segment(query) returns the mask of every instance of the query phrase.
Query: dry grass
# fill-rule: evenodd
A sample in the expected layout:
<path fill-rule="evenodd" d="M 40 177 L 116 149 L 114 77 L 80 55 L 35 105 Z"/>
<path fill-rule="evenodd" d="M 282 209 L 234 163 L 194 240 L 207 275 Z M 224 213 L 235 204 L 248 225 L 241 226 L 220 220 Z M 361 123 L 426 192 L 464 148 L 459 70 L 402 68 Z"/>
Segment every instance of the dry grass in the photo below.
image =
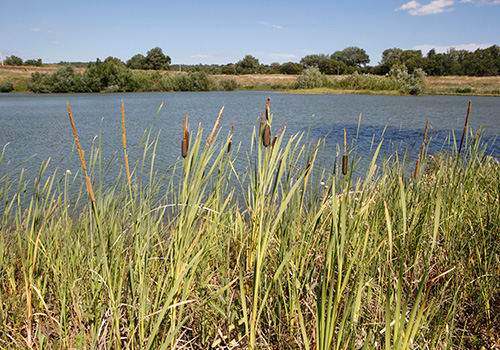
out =
<path fill-rule="evenodd" d="M 427 88 L 425 93 L 432 94 L 456 94 L 458 89 L 473 89 L 469 94 L 500 95 L 500 76 L 484 77 L 456 76 L 445 76 L 443 77 L 427 77 L 426 82 Z"/>
<path fill-rule="evenodd" d="M 443 77 L 427 77 L 425 94 L 435 95 L 436 94 L 492 95 L 496 96 L 500 95 L 500 76 L 488 77 L 448 76 Z M 297 78 L 297 75 L 273 74 L 249 74 L 245 75 L 212 75 L 216 82 L 226 78 L 235 79 L 241 88 L 248 89 L 268 89 L 273 86 L 291 87 Z M 0 83 L 7 81 L 12 81 L 16 92 L 26 91 L 26 82 L 33 72 L 52 72 L 56 70 L 57 66 L 48 67 L 0 66 Z M 320 89 L 308 91 L 300 90 L 296 93 L 331 94 L 395 94 L 391 92 L 377 91 L 358 91 L 342 90 Z M 329 76 L 330 79 L 346 77 L 344 76 Z M 75 68 L 76 71 L 84 71 L 86 68 Z"/>

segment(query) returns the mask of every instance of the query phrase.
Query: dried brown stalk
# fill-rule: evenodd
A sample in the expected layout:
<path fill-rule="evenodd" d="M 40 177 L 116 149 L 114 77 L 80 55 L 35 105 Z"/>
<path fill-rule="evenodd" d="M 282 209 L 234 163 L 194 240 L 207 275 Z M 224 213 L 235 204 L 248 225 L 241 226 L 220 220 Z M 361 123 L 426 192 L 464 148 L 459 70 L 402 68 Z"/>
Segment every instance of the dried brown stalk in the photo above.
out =
<path fill-rule="evenodd" d="M 69 104 L 67 100 L 67 105 L 69 117 L 73 132 L 76 144 L 77 144 L 77 148 L 82 166 L 86 176 L 86 181 L 87 191 L 93 203 L 95 203 L 95 199 L 94 194 L 91 183 L 90 178 L 87 173 L 86 163 L 85 162 L 84 153 L 80 145 L 74 122 Z"/>
<path fill-rule="evenodd" d="M 182 156 L 184 159 L 187 155 L 187 154 L 189 146 L 189 132 L 187 127 L 188 119 L 188 114 L 186 111 L 186 116 L 183 120 L 183 137 L 181 146 Z"/>
<path fill-rule="evenodd" d="M 220 111 L 218 117 L 216 121 L 213 129 L 207 141 L 206 146 L 208 147 L 212 141 L 215 135 L 220 122 L 221 117 L 224 109 L 224 106 L 223 106 Z"/>
<path fill-rule="evenodd" d="M 121 121 L 122 129 L 122 137 L 123 141 L 124 155 L 125 165 L 126 171 L 127 181 L 129 185 L 131 184 L 128 157 L 126 147 L 127 149 L 126 142 L 126 133 L 125 124 L 124 107 L 124 103 L 122 99 L 122 113 L 121 117 L 122 117 Z"/>

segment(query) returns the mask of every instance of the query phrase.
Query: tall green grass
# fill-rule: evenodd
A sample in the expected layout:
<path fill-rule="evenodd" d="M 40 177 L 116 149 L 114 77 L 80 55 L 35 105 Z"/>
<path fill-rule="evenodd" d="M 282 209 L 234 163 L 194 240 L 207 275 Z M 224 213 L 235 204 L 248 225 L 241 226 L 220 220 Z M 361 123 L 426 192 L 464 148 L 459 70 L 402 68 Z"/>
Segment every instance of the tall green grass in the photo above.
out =
<path fill-rule="evenodd" d="M 8 349 L 28 348 L 75 349 L 267 348 L 286 349 L 438 349 L 492 347 L 499 341 L 500 309 L 500 163 L 486 154 L 481 135 L 469 135 L 461 154 L 424 155 L 415 175 L 407 157 L 379 156 L 380 144 L 374 146 L 373 159 L 362 180 L 352 178 L 356 160 L 351 152 L 351 165 L 344 177 L 338 169 L 322 169 L 315 161 L 324 141 L 308 142 L 306 134 L 288 135 L 285 128 L 275 128 L 285 121 L 271 114 L 269 104 L 266 108 L 266 121 L 255 127 L 245 172 L 234 167 L 240 147 L 231 147 L 232 132 L 223 137 L 217 124 L 208 136 L 200 126 L 196 133 L 185 133 L 179 124 L 179 147 L 184 136 L 189 144 L 184 155 L 163 175 L 155 169 L 156 138 L 147 130 L 136 149 L 126 148 L 125 116 L 122 120 L 125 162 L 114 184 L 102 184 L 100 172 L 113 165 L 102 159 L 99 140 L 82 157 L 86 164 L 77 174 L 57 171 L 47 174 L 49 160 L 41 165 L 37 179 L 11 179 L 8 174 L 0 176 L 0 195 L 3 211 L 0 224 L 0 347 Z M 134 150 L 142 156 L 128 166 L 128 154 Z M 78 129 L 78 116 L 74 116 L 75 136 Z"/>

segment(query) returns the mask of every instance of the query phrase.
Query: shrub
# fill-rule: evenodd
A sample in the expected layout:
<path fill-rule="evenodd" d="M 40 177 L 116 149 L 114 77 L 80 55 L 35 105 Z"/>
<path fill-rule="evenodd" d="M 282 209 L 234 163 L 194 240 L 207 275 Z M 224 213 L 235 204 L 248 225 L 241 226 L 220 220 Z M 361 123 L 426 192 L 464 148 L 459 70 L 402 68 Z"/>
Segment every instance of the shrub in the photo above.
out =
<path fill-rule="evenodd" d="M 7 93 L 13 91 L 14 89 L 13 83 L 10 81 L 7 81 L 0 83 L 0 93 Z"/>
<path fill-rule="evenodd" d="M 326 77 L 321 74 L 320 70 L 316 67 L 309 67 L 302 72 L 297 79 L 294 85 L 294 88 L 299 89 L 308 89 L 320 87 L 324 87 L 326 83 Z"/>
<path fill-rule="evenodd" d="M 238 85 L 238 84 L 235 79 L 231 79 L 225 78 L 219 81 L 219 83 L 218 83 L 222 90 L 227 91 L 233 91 L 237 89 Z"/>

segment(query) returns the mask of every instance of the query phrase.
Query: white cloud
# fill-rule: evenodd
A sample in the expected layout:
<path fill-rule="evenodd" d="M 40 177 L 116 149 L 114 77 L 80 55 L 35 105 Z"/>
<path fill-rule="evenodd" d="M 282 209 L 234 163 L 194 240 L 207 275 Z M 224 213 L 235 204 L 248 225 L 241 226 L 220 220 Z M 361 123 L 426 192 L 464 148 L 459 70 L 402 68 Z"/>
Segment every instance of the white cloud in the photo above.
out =
<path fill-rule="evenodd" d="M 268 23 L 263 21 L 262 21 L 258 23 L 261 25 L 262 25 L 276 29 L 281 30 L 285 29 L 282 26 Z"/>
<path fill-rule="evenodd" d="M 33 32 L 37 32 L 44 33 L 52 34 L 54 33 L 50 30 L 47 29 L 33 28 L 28 29 Z"/>
<path fill-rule="evenodd" d="M 431 49 L 435 49 L 436 53 L 446 53 L 452 48 L 459 50 L 475 51 L 477 49 L 484 49 L 493 46 L 493 44 L 486 43 L 482 44 L 471 43 L 469 44 L 449 45 L 445 46 L 441 45 L 418 45 L 412 48 L 416 50 L 421 50 L 424 55 L 430 51 Z"/>
<path fill-rule="evenodd" d="M 216 56 L 211 55 L 198 54 L 189 56 L 191 58 L 213 58 Z"/>
<path fill-rule="evenodd" d="M 496 5 L 500 4 L 500 0 L 462 0 L 459 2 L 464 3 L 473 3 L 479 5 L 477 6 L 488 5 Z"/>
<path fill-rule="evenodd" d="M 441 13 L 445 12 L 449 12 L 455 10 L 450 6 L 454 6 L 455 0 L 434 0 L 427 4 L 423 5 L 417 1 L 413 0 L 404 4 L 400 7 L 395 10 L 398 11 L 408 11 L 409 14 L 417 16 L 422 16 Z"/>

